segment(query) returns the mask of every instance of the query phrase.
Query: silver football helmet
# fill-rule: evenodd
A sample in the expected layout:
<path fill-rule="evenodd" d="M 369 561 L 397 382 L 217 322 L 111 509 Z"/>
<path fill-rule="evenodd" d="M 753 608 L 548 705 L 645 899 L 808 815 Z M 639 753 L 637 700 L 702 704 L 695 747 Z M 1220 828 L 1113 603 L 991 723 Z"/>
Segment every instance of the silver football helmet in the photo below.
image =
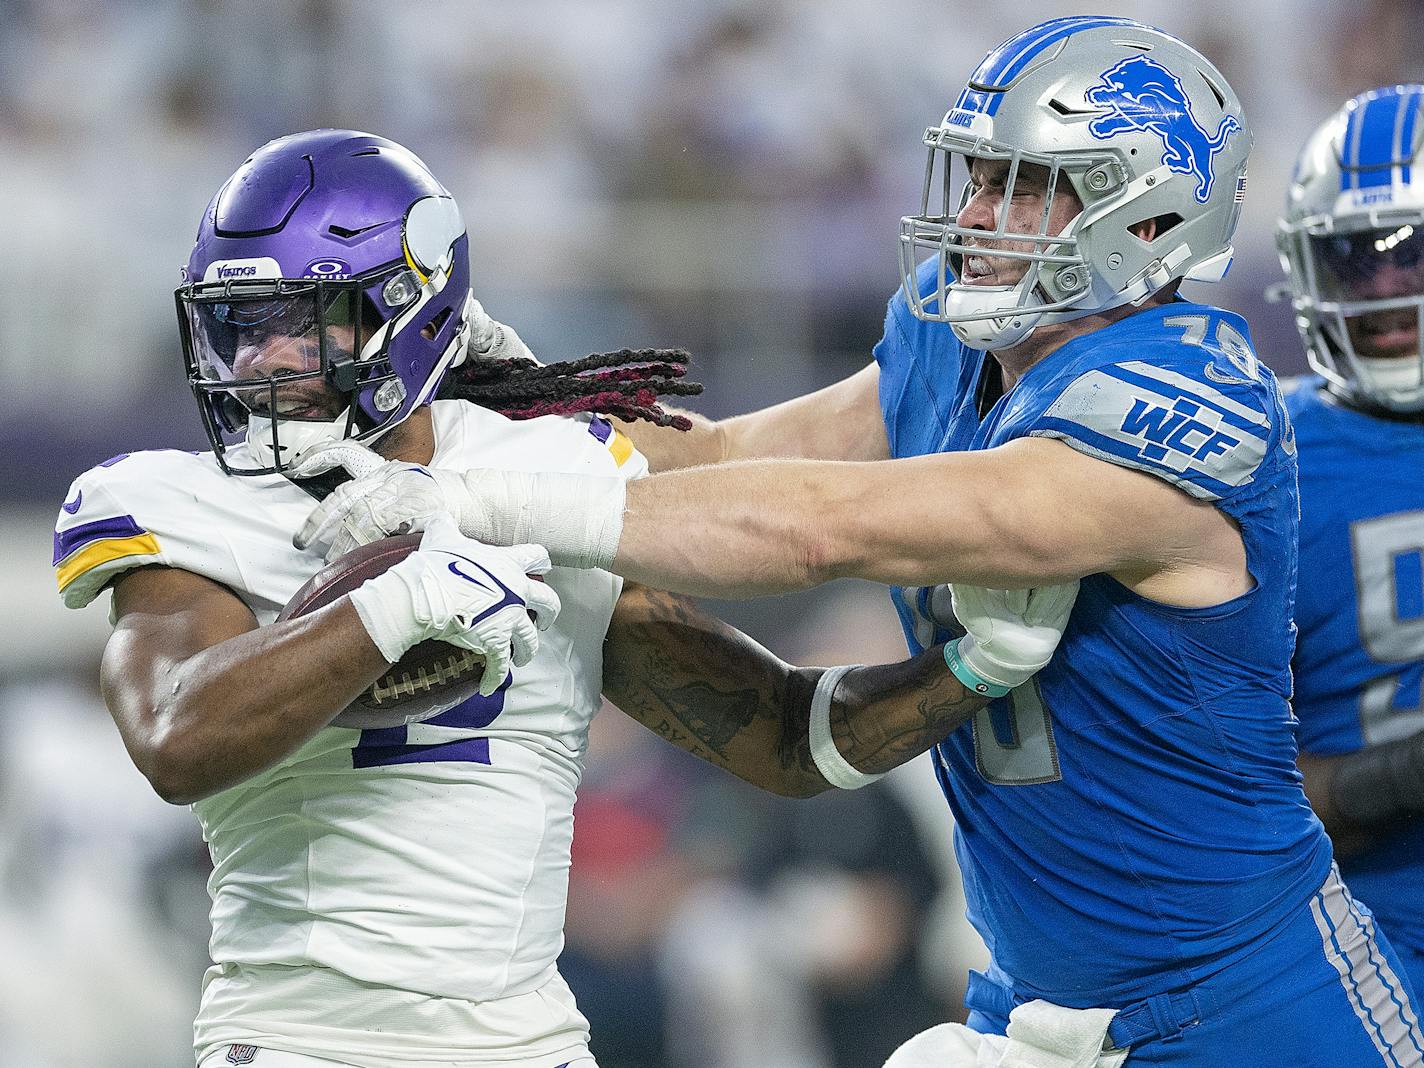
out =
<path fill-rule="evenodd" d="M 949 323 L 964 343 L 986 350 L 1018 345 L 1034 328 L 1144 300 L 1176 280 L 1218 281 L 1229 267 L 1252 138 L 1238 98 L 1216 68 L 1199 53 L 1167 33 L 1124 18 L 1077 16 L 1050 20 L 1007 41 L 983 60 L 940 125 L 927 129 L 924 140 L 930 150 L 921 213 L 901 219 L 901 265 L 911 309 L 922 319 Z M 976 191 L 968 176 L 975 161 L 996 161 L 1006 174 L 995 226 L 962 225 L 961 213 Z M 1026 272 L 1010 284 L 977 284 L 963 277 L 964 259 L 993 250 L 992 260 L 1027 262 Z M 1012 227 L 1009 218 L 1015 188 L 1031 173 L 1035 190 L 1046 184 L 1043 209 L 1035 225 Z M 1073 196 L 1083 208 L 1055 234 L 1050 226 L 1056 197 Z M 916 279 L 927 252 L 938 256 L 938 271 L 927 288 Z M 1131 228 L 1152 219 L 1157 225 L 1148 239 Z"/>
<path fill-rule="evenodd" d="M 1423 85 L 1403 85 L 1372 90 L 1353 98 L 1310 136 L 1299 157 L 1276 234 L 1297 325 L 1313 368 L 1327 380 L 1331 389 L 1351 402 L 1401 412 L 1424 412 L 1424 156 Z"/>

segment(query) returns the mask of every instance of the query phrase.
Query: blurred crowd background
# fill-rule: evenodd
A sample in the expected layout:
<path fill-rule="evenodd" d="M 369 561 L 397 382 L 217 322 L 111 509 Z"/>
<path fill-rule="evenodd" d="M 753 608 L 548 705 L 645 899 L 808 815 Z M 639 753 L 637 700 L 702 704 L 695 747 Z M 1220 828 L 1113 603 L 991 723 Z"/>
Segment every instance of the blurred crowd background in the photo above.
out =
<path fill-rule="evenodd" d="M 708 389 L 696 406 L 714 416 L 755 408 L 836 380 L 867 363 L 897 278 L 897 218 L 917 207 L 923 171 L 922 131 L 942 115 L 982 53 L 1035 20 L 1068 13 L 1127 14 L 1176 32 L 1213 58 L 1243 99 L 1257 139 L 1233 272 L 1208 298 L 1247 313 L 1262 359 L 1287 374 L 1305 366 L 1287 312 L 1261 295 L 1280 276 L 1271 233 L 1297 146 L 1348 95 L 1379 84 L 1424 79 L 1424 5 L 1415 0 L 980 4 L 951 0 L 521 0 L 0 0 L 0 572 L 6 597 L 0 608 L 0 1066 L 176 1068 L 189 1063 L 189 1026 L 206 957 L 206 853 L 190 814 L 161 804 L 129 764 L 96 691 L 106 598 L 80 614 L 60 609 L 48 566 L 52 518 L 73 475 L 121 450 L 205 445 L 181 367 L 171 295 L 203 207 L 220 182 L 262 141 L 302 128 L 343 125 L 385 134 L 415 149 L 458 197 L 470 228 L 476 294 L 547 359 L 630 345 L 687 346 Z M 945 808 L 923 760 L 865 791 L 783 803 L 701 768 L 612 710 L 596 719 L 578 821 L 564 968 L 594 1026 L 594 1049 L 604 1068 L 870 1068 L 909 1033 L 958 1014 L 963 971 L 984 953 L 962 921 Z M 783 656 L 802 664 L 898 659 L 904 650 L 883 592 L 852 583 L 774 602 L 717 606 Z"/>

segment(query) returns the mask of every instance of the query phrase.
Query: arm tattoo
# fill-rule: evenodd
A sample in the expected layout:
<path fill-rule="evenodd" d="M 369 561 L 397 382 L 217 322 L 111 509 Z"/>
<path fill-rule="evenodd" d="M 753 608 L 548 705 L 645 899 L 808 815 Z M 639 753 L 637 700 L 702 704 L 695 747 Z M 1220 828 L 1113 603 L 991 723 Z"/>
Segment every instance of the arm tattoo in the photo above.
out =
<path fill-rule="evenodd" d="M 811 698 L 822 668 L 793 669 L 746 636 L 701 611 L 686 598 L 629 584 L 618 604 L 604 651 L 604 693 L 622 710 L 675 745 L 770 791 L 804 797 L 828 788 L 810 756 L 808 727 Z M 938 647 L 904 663 L 858 669 L 844 677 L 831 710 L 832 734 L 841 753 L 859 769 L 872 773 L 891 769 L 939 742 L 987 702 L 965 690 L 945 668 Z"/>
<path fill-rule="evenodd" d="M 630 585 L 620 600 L 605 646 L 604 689 L 609 699 L 640 722 L 692 753 L 727 767 L 729 747 L 776 703 L 776 686 L 789 668 L 739 632 L 700 612 L 688 598 Z"/>
<path fill-rule="evenodd" d="M 937 744 L 988 704 L 985 698 L 966 689 L 945 667 L 939 646 L 901 664 L 863 668 L 848 674 L 842 681 L 830 715 L 831 733 L 841 754 L 857 768 L 871 774 L 888 771 Z"/>

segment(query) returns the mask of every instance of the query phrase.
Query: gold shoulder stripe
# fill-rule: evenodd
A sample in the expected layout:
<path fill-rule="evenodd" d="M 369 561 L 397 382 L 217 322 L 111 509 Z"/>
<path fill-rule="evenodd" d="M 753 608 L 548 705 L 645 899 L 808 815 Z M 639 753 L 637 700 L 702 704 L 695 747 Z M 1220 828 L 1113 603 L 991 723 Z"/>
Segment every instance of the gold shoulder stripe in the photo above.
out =
<path fill-rule="evenodd" d="M 160 551 L 158 540 L 152 533 L 124 538 L 102 539 L 85 547 L 63 562 L 56 570 L 57 585 L 61 592 L 77 578 L 98 566 L 120 558 L 131 556 L 158 555 Z"/>
<path fill-rule="evenodd" d="M 615 430 L 607 446 L 615 461 L 617 467 L 621 467 L 633 454 L 633 445 L 631 441 L 623 432 Z"/>

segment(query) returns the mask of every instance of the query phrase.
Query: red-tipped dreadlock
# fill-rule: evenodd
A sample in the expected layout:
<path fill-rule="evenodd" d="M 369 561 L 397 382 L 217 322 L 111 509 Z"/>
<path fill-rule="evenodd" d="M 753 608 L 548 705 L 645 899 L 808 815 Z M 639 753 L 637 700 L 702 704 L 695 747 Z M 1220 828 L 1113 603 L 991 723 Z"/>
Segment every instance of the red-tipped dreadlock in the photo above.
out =
<path fill-rule="evenodd" d="M 691 425 L 687 417 L 666 412 L 658 403 L 659 396 L 692 396 L 702 393 L 702 384 L 682 380 L 688 369 L 689 353 L 679 349 L 623 349 L 615 352 L 592 354 L 583 359 L 545 365 L 527 359 L 483 360 L 472 358 L 452 373 L 441 387 L 438 397 L 471 401 L 515 419 L 589 412 L 613 416 L 626 421 L 642 420 L 687 431 Z"/>

